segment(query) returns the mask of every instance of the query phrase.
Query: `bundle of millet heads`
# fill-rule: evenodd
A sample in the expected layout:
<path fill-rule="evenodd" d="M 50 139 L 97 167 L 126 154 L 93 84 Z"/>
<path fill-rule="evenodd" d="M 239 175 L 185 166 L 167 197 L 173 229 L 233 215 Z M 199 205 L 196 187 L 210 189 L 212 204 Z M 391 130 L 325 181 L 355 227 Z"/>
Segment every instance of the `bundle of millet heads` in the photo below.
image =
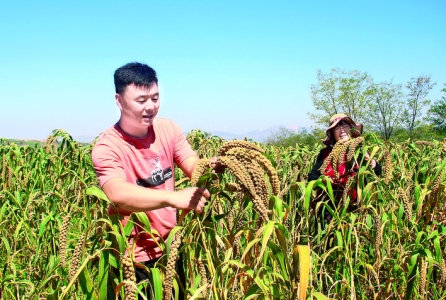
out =
<path fill-rule="evenodd" d="M 223 144 L 218 153 L 215 163 L 215 168 L 224 168 L 232 173 L 235 177 L 241 189 L 253 202 L 254 206 L 260 217 L 265 222 L 269 222 L 269 189 L 265 174 L 267 174 L 271 188 L 272 194 L 277 196 L 280 191 L 280 182 L 276 171 L 272 164 L 267 157 L 263 155 L 263 149 L 256 144 L 246 141 L 235 140 Z M 211 167 L 209 158 L 202 158 L 197 164 L 194 170 L 191 180 L 191 185 L 196 185 L 200 177 Z"/>
<path fill-rule="evenodd" d="M 356 149 L 364 142 L 364 137 L 360 137 L 352 139 L 346 141 L 338 141 L 334 146 L 332 150 L 323 163 L 320 169 L 321 173 L 325 172 L 330 162 L 331 162 L 335 175 L 336 179 L 340 179 L 339 178 L 338 166 L 344 161 L 348 161 L 347 162 L 351 161 L 354 157 Z"/>

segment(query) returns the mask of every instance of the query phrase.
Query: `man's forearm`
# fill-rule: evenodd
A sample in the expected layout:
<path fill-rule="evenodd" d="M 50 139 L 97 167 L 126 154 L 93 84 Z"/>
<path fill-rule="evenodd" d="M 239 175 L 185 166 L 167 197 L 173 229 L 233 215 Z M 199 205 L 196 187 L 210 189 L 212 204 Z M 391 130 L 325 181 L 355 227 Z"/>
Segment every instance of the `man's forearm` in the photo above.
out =
<path fill-rule="evenodd" d="M 144 211 L 148 211 L 166 207 L 172 206 L 175 195 L 174 191 L 159 190 L 146 188 L 129 183 L 122 178 L 116 178 L 108 180 L 103 186 L 103 189 L 110 201 L 118 207 L 133 212 Z"/>

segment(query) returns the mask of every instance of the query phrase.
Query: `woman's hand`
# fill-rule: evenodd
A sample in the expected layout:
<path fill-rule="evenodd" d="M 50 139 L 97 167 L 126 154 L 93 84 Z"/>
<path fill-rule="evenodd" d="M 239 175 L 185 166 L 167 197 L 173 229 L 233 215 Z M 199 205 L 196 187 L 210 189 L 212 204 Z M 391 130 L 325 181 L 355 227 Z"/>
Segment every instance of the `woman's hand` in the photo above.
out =
<path fill-rule="evenodd" d="M 332 184 L 333 186 L 334 182 L 333 178 L 326 176 L 324 176 L 322 180 L 323 183 L 327 183 L 327 181 L 330 181 L 331 185 Z"/>
<path fill-rule="evenodd" d="M 373 158 L 370 162 L 371 167 L 374 169 L 376 166 L 376 162 Z M 370 156 L 368 152 L 366 152 L 365 155 L 365 157 L 364 157 L 366 161 L 369 161 L 370 160 Z"/>

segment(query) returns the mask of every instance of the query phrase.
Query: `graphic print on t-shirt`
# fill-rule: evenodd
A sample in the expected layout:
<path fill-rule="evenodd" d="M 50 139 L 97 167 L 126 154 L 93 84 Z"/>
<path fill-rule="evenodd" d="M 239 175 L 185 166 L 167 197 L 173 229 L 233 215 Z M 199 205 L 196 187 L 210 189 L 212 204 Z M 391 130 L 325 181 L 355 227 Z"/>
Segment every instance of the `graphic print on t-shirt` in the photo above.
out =
<path fill-rule="evenodd" d="M 172 177 L 172 170 L 170 166 L 164 169 L 162 168 L 161 161 L 160 157 L 157 157 L 149 161 L 153 168 L 150 172 L 151 176 L 145 179 L 138 179 L 136 183 L 140 186 L 147 187 L 154 187 L 162 184 L 168 179 Z"/>

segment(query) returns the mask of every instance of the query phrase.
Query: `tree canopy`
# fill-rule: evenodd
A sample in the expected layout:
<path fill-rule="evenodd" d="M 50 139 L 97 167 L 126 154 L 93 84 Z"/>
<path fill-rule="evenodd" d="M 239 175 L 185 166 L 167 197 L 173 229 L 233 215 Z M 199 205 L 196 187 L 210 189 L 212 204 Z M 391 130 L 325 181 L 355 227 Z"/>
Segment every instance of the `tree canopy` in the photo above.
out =
<path fill-rule="evenodd" d="M 433 128 L 437 133 L 442 134 L 446 134 L 446 83 L 445 85 L 444 83 L 445 87 L 441 90 L 444 94 L 441 99 L 439 99 L 433 104 L 429 110 L 427 119 L 433 126 Z"/>
<path fill-rule="evenodd" d="M 317 71 L 317 77 L 318 83 L 311 86 L 311 97 L 317 113 L 309 115 L 317 124 L 325 126 L 327 125 L 331 116 L 337 113 L 346 113 L 353 119 L 358 122 L 364 122 L 367 111 L 367 103 L 371 101 L 371 92 L 373 88 L 373 82 L 371 77 L 366 73 L 355 70 L 351 71 L 342 70 L 335 68 L 328 73 L 324 73 L 320 70 Z"/>
<path fill-rule="evenodd" d="M 385 140 L 389 139 L 396 128 L 401 124 L 402 108 L 404 104 L 402 97 L 401 85 L 390 82 L 383 82 L 378 84 L 373 84 L 372 96 L 372 100 L 367 104 L 369 111 L 365 118 L 370 125 L 371 129 L 380 133 Z"/>
<path fill-rule="evenodd" d="M 407 131 L 410 138 L 414 138 L 414 131 L 417 126 L 421 125 L 423 114 L 423 109 L 429 105 L 431 101 L 426 97 L 435 84 L 431 82 L 431 78 L 428 76 L 420 76 L 418 77 L 412 77 L 406 86 L 408 92 L 406 98 L 406 104 L 404 112 L 404 123 L 406 126 Z"/>

